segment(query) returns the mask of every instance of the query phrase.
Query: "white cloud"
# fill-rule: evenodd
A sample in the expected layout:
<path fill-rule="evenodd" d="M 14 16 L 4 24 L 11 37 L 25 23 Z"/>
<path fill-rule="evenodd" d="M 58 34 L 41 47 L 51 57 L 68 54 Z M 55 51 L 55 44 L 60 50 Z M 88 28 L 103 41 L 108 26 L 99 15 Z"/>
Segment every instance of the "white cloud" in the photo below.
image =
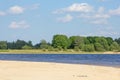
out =
<path fill-rule="evenodd" d="M 15 15 L 24 13 L 25 11 L 30 10 L 30 11 L 35 10 L 39 8 L 40 4 L 36 3 L 37 4 L 33 4 L 29 6 L 24 6 L 24 7 L 16 5 L 12 6 L 11 6 L 7 9 L 3 11 L 0 11 L 0 16 L 5 16 L 11 14 Z"/>
<path fill-rule="evenodd" d="M 96 20 L 91 20 L 90 23 L 99 25 L 100 23 L 100 25 L 107 24 L 108 24 L 108 21 L 105 19 L 100 19 Z"/>
<path fill-rule="evenodd" d="M 111 16 L 107 14 L 103 14 L 95 13 L 93 14 L 82 14 L 78 16 L 78 18 L 82 18 L 91 19 L 107 19 L 111 17 Z"/>
<path fill-rule="evenodd" d="M 80 18 L 86 19 L 86 21 L 91 22 L 89 23 L 102 25 L 104 24 L 104 25 L 107 24 L 108 24 L 108 20 L 111 16 L 107 13 L 105 13 L 105 8 L 103 7 L 99 7 L 97 10 L 93 10 L 95 11 L 91 13 L 81 14 L 77 17 Z"/>
<path fill-rule="evenodd" d="M 80 15 L 76 17 L 81 18 L 89 19 L 93 17 L 89 14 L 80 14 Z"/>
<path fill-rule="evenodd" d="M 92 14 L 82 14 L 77 17 L 80 18 L 87 20 L 85 21 L 93 24 L 96 24 L 99 25 L 97 24 L 101 25 L 105 24 L 103 25 L 108 24 L 108 20 L 111 16 L 107 14 L 103 13 L 96 13 Z"/>
<path fill-rule="evenodd" d="M 13 29 L 24 28 L 24 29 L 30 27 L 30 25 L 26 23 L 27 22 L 23 20 L 23 21 L 18 22 L 14 21 L 10 23 L 9 27 Z"/>
<path fill-rule="evenodd" d="M 92 17 L 94 18 L 101 19 L 106 19 L 110 18 L 110 15 L 106 14 L 96 14 Z"/>
<path fill-rule="evenodd" d="M 90 13 L 79 15 L 83 18 L 87 18 L 98 19 L 107 19 L 111 17 L 108 13 L 105 13 L 105 11 L 104 7 L 99 7 L 98 11 L 94 11 L 94 13 Z"/>
<path fill-rule="evenodd" d="M 108 20 L 111 16 L 107 13 L 104 12 L 106 11 L 104 7 L 99 7 L 96 11 L 93 6 L 92 6 L 87 3 L 75 3 L 73 4 L 72 5 L 65 8 L 64 8 L 59 9 L 53 12 L 56 14 L 60 13 L 59 14 L 63 13 L 66 14 L 66 13 L 73 14 L 77 14 L 75 15 L 74 16 L 74 17 L 81 18 L 87 21 L 89 21 L 89 23 L 96 24 L 108 24 Z M 70 17 L 70 15 L 62 18 L 58 18 L 58 21 L 65 22 L 70 22 L 71 21 L 73 17 Z"/>
<path fill-rule="evenodd" d="M 64 17 L 58 18 L 57 20 L 64 23 L 69 22 L 74 18 L 69 14 L 68 14 Z"/>
<path fill-rule="evenodd" d="M 93 10 L 92 6 L 88 5 L 90 4 L 84 3 L 75 3 L 73 4 L 67 8 L 65 8 L 66 11 L 73 12 L 89 12 Z"/>
<path fill-rule="evenodd" d="M 111 15 L 120 15 L 120 7 L 116 8 L 118 9 L 110 10 L 109 13 Z"/>
<path fill-rule="evenodd" d="M 72 5 L 65 8 L 62 8 L 55 11 L 53 13 L 57 14 L 67 12 L 86 12 L 84 13 L 93 11 L 93 7 L 90 5 L 86 3 L 75 3 L 73 4 Z"/>
<path fill-rule="evenodd" d="M 52 13 L 57 14 L 61 15 L 60 14 L 64 15 L 62 14 L 67 15 L 65 14 L 74 15 L 70 17 L 71 16 L 67 16 L 60 18 L 58 18 L 58 21 L 65 22 L 69 22 L 74 18 L 72 17 L 77 18 L 81 19 L 79 18 L 81 18 L 82 21 L 83 19 L 85 23 L 86 21 L 89 25 L 89 23 L 94 24 L 104 25 L 108 24 L 107 25 L 109 24 L 109 19 L 113 16 L 117 16 L 115 15 L 120 16 L 120 7 L 116 8 L 118 9 L 109 10 L 105 10 L 105 7 L 100 6 L 99 8 L 94 8 L 96 7 L 89 5 L 91 4 L 85 3 L 75 3 L 65 8 L 62 8 L 57 10 Z M 106 0 L 99 0 L 102 1 L 108 1 Z"/>
<path fill-rule="evenodd" d="M 5 12 L 1 11 L 0 12 L 0 16 L 5 16 L 7 14 Z"/>
<path fill-rule="evenodd" d="M 9 8 L 9 12 L 13 14 L 20 14 L 24 12 L 24 8 L 20 6 L 16 6 L 18 5 L 14 6 L 13 6 Z"/>

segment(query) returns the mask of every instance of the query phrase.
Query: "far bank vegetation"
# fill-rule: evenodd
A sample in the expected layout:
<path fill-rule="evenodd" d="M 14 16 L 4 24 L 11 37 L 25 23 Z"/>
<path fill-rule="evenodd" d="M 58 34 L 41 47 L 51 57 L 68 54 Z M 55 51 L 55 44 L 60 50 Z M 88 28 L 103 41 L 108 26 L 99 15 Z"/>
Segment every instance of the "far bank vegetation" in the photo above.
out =
<path fill-rule="evenodd" d="M 54 52 L 61 51 L 72 51 L 70 52 L 74 51 L 81 52 L 79 51 L 89 52 L 93 52 L 95 51 L 100 52 L 111 51 L 115 51 L 120 52 L 120 38 L 114 39 L 110 37 L 105 37 L 101 36 L 103 37 L 97 36 L 90 36 L 86 37 L 82 36 L 71 36 L 69 37 L 65 35 L 57 34 L 58 35 L 54 35 L 52 41 L 51 43 L 50 41 L 50 43 L 45 40 L 44 39 L 34 45 L 33 46 L 32 41 L 29 41 L 27 42 L 23 40 L 18 39 L 18 40 L 12 42 L 4 41 L 0 41 L 0 51 L 3 52 L 9 50 L 35 50 L 50 51 L 56 51 Z"/>

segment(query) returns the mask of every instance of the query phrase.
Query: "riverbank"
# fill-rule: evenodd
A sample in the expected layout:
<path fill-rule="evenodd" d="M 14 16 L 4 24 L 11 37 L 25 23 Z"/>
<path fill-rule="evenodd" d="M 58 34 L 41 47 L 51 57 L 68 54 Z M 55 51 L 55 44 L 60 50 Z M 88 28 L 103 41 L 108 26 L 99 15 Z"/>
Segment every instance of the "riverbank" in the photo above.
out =
<path fill-rule="evenodd" d="M 59 51 L 52 51 L 46 50 L 36 49 L 33 49 L 29 50 L 0 50 L 0 54 L 28 54 L 26 53 L 31 54 L 29 53 L 34 54 L 62 54 L 60 53 L 69 54 L 102 54 L 100 53 L 105 54 L 120 54 L 120 52 L 107 51 L 105 52 L 87 52 L 79 51 L 75 51 L 71 49 Z"/>
<path fill-rule="evenodd" d="M 29 62 L 13 61 L 0 61 L 0 75 L 1 73 L 0 78 L 2 80 L 119 80 L 120 78 L 119 73 L 120 75 L 120 68 L 110 67 L 100 66 L 88 65 L 72 64 L 53 63 L 43 62 Z"/>

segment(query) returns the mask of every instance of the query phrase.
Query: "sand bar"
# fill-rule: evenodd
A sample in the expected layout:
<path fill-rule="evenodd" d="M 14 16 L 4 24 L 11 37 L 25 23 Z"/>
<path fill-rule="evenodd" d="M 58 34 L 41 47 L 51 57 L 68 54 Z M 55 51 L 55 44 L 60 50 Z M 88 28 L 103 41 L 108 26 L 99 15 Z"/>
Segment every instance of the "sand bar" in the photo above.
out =
<path fill-rule="evenodd" d="M 14 61 L 0 61 L 0 80 L 120 80 L 120 68 L 111 67 L 99 66 L 89 65 L 73 64 L 69 64 L 55 63 L 39 62 L 30 62 Z"/>

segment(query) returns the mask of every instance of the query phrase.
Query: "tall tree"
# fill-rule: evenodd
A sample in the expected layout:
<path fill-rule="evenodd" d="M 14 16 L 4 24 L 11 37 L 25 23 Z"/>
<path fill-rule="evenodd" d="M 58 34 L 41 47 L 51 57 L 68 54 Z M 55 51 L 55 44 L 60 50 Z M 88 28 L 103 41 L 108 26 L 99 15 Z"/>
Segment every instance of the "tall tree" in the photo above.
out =
<path fill-rule="evenodd" d="M 93 44 L 85 44 L 82 50 L 85 51 L 90 52 L 95 51 L 94 46 Z"/>
<path fill-rule="evenodd" d="M 0 41 L 0 49 L 7 49 L 7 42 L 5 41 Z"/>
<path fill-rule="evenodd" d="M 106 37 L 105 39 L 106 39 L 109 46 L 115 41 L 110 37 Z"/>
<path fill-rule="evenodd" d="M 7 42 L 7 48 L 10 49 L 16 49 L 16 45 L 17 47 L 16 42 L 12 41 L 14 42 Z"/>
<path fill-rule="evenodd" d="M 43 49 L 48 49 L 48 45 L 46 41 L 47 40 L 41 40 L 40 44 L 40 48 Z"/>
<path fill-rule="evenodd" d="M 84 38 L 84 43 L 87 44 L 91 44 L 87 37 Z"/>
<path fill-rule="evenodd" d="M 87 39 L 90 43 L 90 44 L 94 44 L 95 42 L 95 38 L 96 38 L 98 37 L 88 36 Z"/>
<path fill-rule="evenodd" d="M 52 44 L 54 48 L 58 48 L 67 49 L 69 46 L 69 42 L 70 44 L 68 37 L 65 35 L 54 35 L 53 37 Z"/>
<path fill-rule="evenodd" d="M 28 41 L 27 45 L 31 47 L 33 47 L 32 41 Z"/>
<path fill-rule="evenodd" d="M 120 38 L 114 40 L 120 45 Z"/>
<path fill-rule="evenodd" d="M 104 47 L 102 47 L 104 46 L 99 43 L 95 43 L 94 46 L 95 46 L 95 50 L 98 51 L 105 51 Z"/>
<path fill-rule="evenodd" d="M 84 37 L 76 36 L 71 36 L 69 39 L 71 43 L 70 48 L 77 48 L 82 49 L 82 48 L 84 44 Z"/>
<path fill-rule="evenodd" d="M 120 49 L 120 47 L 118 43 L 117 42 L 113 42 L 110 47 L 111 52 L 112 51 L 116 51 Z"/>
<path fill-rule="evenodd" d="M 16 49 L 23 49 L 21 48 L 27 44 L 28 43 L 23 40 L 17 40 L 16 43 Z"/>
<path fill-rule="evenodd" d="M 104 48 L 102 49 L 109 50 L 109 46 L 107 40 L 106 41 L 105 37 L 96 37 L 95 39 L 95 43 L 100 43 L 103 47 Z"/>

